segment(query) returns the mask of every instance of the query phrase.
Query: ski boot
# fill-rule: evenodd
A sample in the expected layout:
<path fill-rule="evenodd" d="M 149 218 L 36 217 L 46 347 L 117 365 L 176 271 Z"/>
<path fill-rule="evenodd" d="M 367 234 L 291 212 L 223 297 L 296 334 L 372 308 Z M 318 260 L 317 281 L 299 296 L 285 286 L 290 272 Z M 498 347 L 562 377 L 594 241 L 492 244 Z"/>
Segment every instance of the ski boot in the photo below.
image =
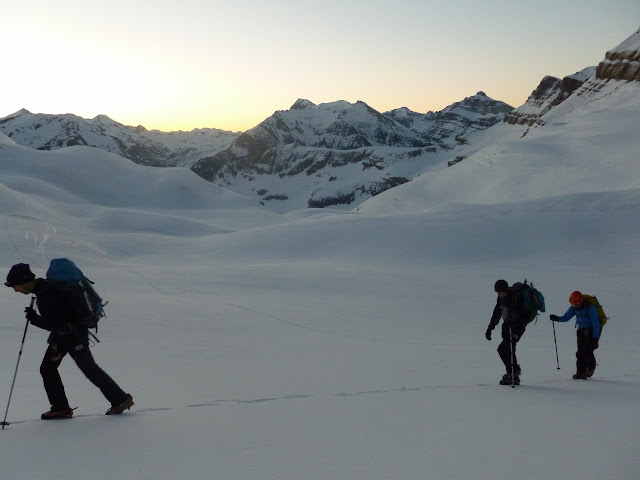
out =
<path fill-rule="evenodd" d="M 514 377 L 512 382 L 512 375 L 508 373 L 502 376 L 504 377 L 499 381 L 500 385 L 520 385 L 520 379 L 517 375 Z"/>
<path fill-rule="evenodd" d="M 68 407 L 63 409 L 57 410 L 51 410 L 42 414 L 41 417 L 42 420 L 52 420 L 69 419 L 73 417 L 73 409 Z"/>
<path fill-rule="evenodd" d="M 124 401 L 119 404 L 114 405 L 106 411 L 106 415 L 115 415 L 122 414 L 124 410 L 129 410 L 134 404 L 132 396 L 129 394 L 127 394 Z"/>

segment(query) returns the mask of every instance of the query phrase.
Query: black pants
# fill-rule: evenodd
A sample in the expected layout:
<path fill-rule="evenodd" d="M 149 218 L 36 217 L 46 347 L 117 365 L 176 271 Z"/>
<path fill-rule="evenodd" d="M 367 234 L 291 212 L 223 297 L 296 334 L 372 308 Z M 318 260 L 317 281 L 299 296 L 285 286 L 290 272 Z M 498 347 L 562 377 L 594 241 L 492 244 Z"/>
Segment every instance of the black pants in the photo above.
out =
<path fill-rule="evenodd" d="M 583 329 L 577 329 L 577 346 L 576 359 L 577 357 L 576 365 L 577 373 L 582 374 L 589 370 L 595 370 L 596 366 L 596 361 L 594 353 L 593 334 L 593 328 L 585 328 Z"/>
<path fill-rule="evenodd" d="M 517 359 L 516 352 L 516 345 L 522 336 L 526 328 L 525 326 L 511 326 L 511 333 L 510 330 L 510 325 L 503 322 L 502 327 L 502 340 L 497 349 L 500 357 L 504 364 L 508 374 L 512 374 L 512 358 L 513 360 L 513 367 L 517 375 L 519 375 L 520 369 Z"/>
<path fill-rule="evenodd" d="M 84 331 L 77 335 L 52 335 L 49 346 L 45 354 L 40 367 L 45 389 L 53 411 L 57 411 L 69 408 L 69 404 L 58 369 L 65 355 L 69 353 L 79 368 L 92 383 L 101 390 L 103 394 L 112 405 L 117 405 L 125 400 L 126 394 L 115 382 L 112 378 L 97 365 L 90 351 Z"/>

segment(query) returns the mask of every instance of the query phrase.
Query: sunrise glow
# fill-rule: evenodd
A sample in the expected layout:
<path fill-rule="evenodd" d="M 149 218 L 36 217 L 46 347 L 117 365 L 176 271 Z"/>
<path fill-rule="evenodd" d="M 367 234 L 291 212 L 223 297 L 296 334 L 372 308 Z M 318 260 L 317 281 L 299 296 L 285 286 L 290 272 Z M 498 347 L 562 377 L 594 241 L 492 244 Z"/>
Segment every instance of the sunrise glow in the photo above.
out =
<path fill-rule="evenodd" d="M 529 6 L 507 7 L 500 1 L 481 2 L 463 1 L 441 6 L 440 2 L 330 1 L 320 3 L 281 0 L 265 4 L 256 1 L 237 4 L 191 0 L 180 2 L 127 2 L 120 0 L 96 5 L 78 1 L 47 2 L 39 1 L 5 7 L 0 39 L 3 43 L 0 118 L 24 108 L 36 113 L 72 113 L 89 119 L 101 113 L 124 124 L 166 131 L 210 127 L 242 132 L 258 124 L 277 110 L 287 110 L 300 97 L 316 103 L 361 100 L 381 112 L 405 106 L 417 112 L 437 111 L 481 90 L 491 97 L 519 107 L 545 75 L 564 76 L 598 62 L 619 39 L 637 29 L 640 4 L 628 0 L 613 5 L 575 2 L 537 2 Z M 580 16 L 574 14 L 579 4 Z"/>

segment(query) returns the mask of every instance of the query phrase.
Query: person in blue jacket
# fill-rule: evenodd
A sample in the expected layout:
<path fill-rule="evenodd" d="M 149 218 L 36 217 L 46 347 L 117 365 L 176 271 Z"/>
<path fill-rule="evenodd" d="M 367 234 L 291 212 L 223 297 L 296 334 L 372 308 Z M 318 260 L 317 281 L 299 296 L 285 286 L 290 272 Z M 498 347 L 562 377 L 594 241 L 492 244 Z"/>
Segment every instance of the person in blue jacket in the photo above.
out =
<path fill-rule="evenodd" d="M 584 301 L 583 294 L 579 291 L 575 291 L 571 294 L 569 299 L 571 306 L 562 316 L 550 315 L 551 321 L 565 322 L 576 316 L 577 340 L 576 364 L 577 370 L 575 375 L 573 375 L 573 379 L 588 379 L 593 375 L 596 367 L 596 362 L 594 351 L 598 348 L 598 344 L 601 331 L 599 317 L 596 307 L 590 303 Z"/>

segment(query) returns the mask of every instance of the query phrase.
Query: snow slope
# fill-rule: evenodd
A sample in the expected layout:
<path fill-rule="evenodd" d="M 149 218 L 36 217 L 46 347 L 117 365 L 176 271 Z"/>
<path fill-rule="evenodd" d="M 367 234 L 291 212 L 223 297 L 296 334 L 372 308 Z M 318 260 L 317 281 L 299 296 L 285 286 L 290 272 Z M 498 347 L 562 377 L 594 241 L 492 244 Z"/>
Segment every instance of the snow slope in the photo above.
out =
<path fill-rule="evenodd" d="M 359 211 L 405 211 L 445 202 L 497 203 L 539 199 L 574 193 L 603 192 L 640 188 L 639 164 L 637 153 L 637 138 L 640 121 L 640 87 L 637 82 L 610 81 L 597 92 L 592 91 L 571 96 L 544 116 L 545 125 L 535 128 L 502 124 L 492 127 L 487 135 L 479 136 L 480 144 L 479 151 L 451 168 L 426 173 L 411 182 L 379 195 L 361 205 Z"/>
<path fill-rule="evenodd" d="M 60 423 L 37 420 L 48 407 L 38 372 L 47 333 L 30 326 L 7 420 L 13 423 L 0 432 L 1 479 L 306 479 L 476 479 L 637 479 L 640 435 L 635 419 L 640 398 L 640 327 L 636 315 L 640 235 L 640 168 L 637 161 L 638 98 L 618 84 L 616 93 L 575 104 L 520 140 L 492 128 L 495 142 L 456 165 L 379 195 L 352 212 L 310 209 L 278 215 L 251 200 L 214 186 L 187 170 L 143 167 L 94 149 L 75 147 L 49 152 L 26 149 L 0 136 L 0 270 L 4 276 L 13 263 L 26 262 L 41 276 L 49 259 L 66 255 L 76 260 L 110 303 L 93 350 L 97 360 L 135 398 L 136 406 L 122 417 L 106 417 L 107 402 L 67 358 L 61 370 L 77 418 Z M 596 374 L 590 381 L 574 381 L 575 332 L 570 323 L 556 326 L 558 361 L 547 313 L 529 328 L 519 346 L 523 385 L 515 389 L 497 385 L 503 368 L 495 351 L 499 339 L 487 342 L 483 336 L 495 301 L 492 285 L 496 279 L 532 280 L 545 295 L 549 313 L 563 313 L 572 290 L 597 294 L 611 318 L 602 337 Z M 5 288 L 0 306 L 0 405 L 5 408 L 24 327 L 23 310 L 30 300 Z"/>

